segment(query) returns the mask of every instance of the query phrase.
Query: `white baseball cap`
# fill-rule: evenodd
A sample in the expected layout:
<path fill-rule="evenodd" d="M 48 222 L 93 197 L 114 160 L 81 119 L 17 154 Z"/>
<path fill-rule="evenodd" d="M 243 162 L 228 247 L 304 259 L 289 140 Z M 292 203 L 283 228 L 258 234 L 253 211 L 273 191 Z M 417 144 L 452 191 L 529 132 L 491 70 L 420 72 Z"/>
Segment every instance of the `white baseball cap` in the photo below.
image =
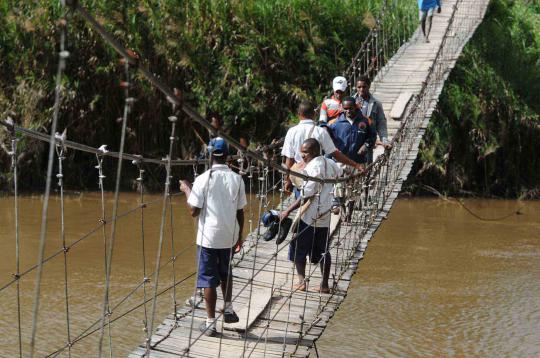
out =
<path fill-rule="evenodd" d="M 332 84 L 334 92 L 339 90 L 340 91 L 344 92 L 347 88 L 348 85 L 347 82 L 346 78 L 342 76 L 338 76 L 333 79 L 333 84 Z"/>

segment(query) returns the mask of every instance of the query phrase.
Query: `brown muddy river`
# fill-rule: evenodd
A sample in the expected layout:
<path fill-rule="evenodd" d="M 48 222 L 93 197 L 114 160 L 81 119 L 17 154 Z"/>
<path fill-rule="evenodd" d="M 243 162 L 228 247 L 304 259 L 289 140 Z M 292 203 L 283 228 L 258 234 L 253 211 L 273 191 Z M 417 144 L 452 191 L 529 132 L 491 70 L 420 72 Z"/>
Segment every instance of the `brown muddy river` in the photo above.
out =
<path fill-rule="evenodd" d="M 433 199 L 400 199 L 370 244 L 352 284 L 347 298 L 317 345 L 320 357 L 497 357 L 540 357 L 540 202 L 468 200 L 467 205 L 483 217 L 499 217 L 522 205 L 522 215 L 491 222 L 477 220 L 458 205 Z M 96 192 L 66 198 L 66 239 L 68 246 L 92 230 L 96 232 L 72 247 L 67 254 L 71 337 L 76 337 L 92 325 L 101 312 L 103 299 L 104 255 L 103 234 L 98 225 L 101 214 L 100 197 Z M 111 319 L 136 307 L 143 299 L 143 266 L 140 209 L 119 219 L 111 279 L 111 306 L 128 297 L 113 313 Z M 64 281 L 64 257 L 62 252 L 44 265 L 36 356 L 45 356 L 63 346 L 67 340 Z M 183 197 L 175 197 L 173 208 L 174 253 L 183 252 L 175 262 L 176 281 L 182 280 L 194 271 L 194 221 L 185 210 Z M 36 263 L 42 198 L 26 196 L 20 199 L 21 273 Z M 15 256 L 13 198 L 4 196 L 0 201 L 0 288 L 12 280 L 16 265 Z M 0 291 L 0 357 L 17 357 L 18 353 L 16 283 Z M 145 314 L 142 307 L 111 324 L 113 357 L 124 357 L 144 339 L 143 324 Z M 145 201 L 156 201 L 144 210 L 144 235 L 147 277 L 154 270 L 161 218 L 161 196 L 147 196 Z M 28 355 L 35 272 L 31 271 L 20 279 L 21 313 L 24 357 Z M 193 291 L 193 280 L 189 279 L 159 297 L 155 324 L 173 309 L 173 294 L 180 305 Z M 46 250 L 46 257 L 61 250 L 59 200 L 52 198 Z M 95 357 L 99 336 L 98 332 L 72 346 L 72 357 Z M 163 264 L 171 258 L 171 225 L 167 219 L 162 258 Z M 160 291 L 171 286 L 173 271 L 169 263 L 160 272 Z M 137 206 L 138 195 L 122 193 L 120 213 Z M 111 213 L 112 203 L 110 194 L 107 199 L 107 213 Z M 106 329 L 104 347 L 108 357 L 108 333 Z M 253 208 L 254 215 L 247 214 L 256 221 L 258 208 Z M 147 297 L 151 295 L 152 285 L 147 286 Z M 110 224 L 105 232 L 110 237 Z"/>

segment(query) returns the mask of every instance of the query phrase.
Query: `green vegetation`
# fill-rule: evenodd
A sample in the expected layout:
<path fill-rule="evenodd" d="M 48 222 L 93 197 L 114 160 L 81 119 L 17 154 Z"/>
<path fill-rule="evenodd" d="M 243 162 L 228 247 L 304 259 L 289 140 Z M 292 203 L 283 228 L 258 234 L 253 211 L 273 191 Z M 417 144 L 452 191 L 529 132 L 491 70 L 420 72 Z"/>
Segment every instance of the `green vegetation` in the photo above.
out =
<path fill-rule="evenodd" d="M 409 189 L 414 192 L 424 192 L 422 185 L 428 185 L 448 195 L 478 194 L 486 196 L 513 197 L 540 197 L 540 2 L 524 0 L 492 0 L 485 19 L 465 49 L 450 77 L 441 96 L 437 113 L 433 117 L 426 134 L 416 166 L 416 173 L 412 173 L 409 180 Z"/>
<path fill-rule="evenodd" d="M 182 89 L 186 101 L 194 106 L 203 114 L 213 111 L 220 112 L 233 135 L 243 133 L 255 141 L 265 142 L 283 134 L 283 122 L 289 121 L 298 98 L 305 97 L 320 99 L 330 86 L 331 79 L 346 67 L 368 32 L 382 0 L 205 0 L 183 1 L 174 0 L 152 1 L 89 0 L 82 2 L 116 37 L 139 53 L 150 69 L 170 85 Z M 54 96 L 54 76 L 57 64 L 58 30 L 54 22 L 62 16 L 59 1 L 40 0 L 26 1 L 0 0 L 0 117 L 5 118 L 9 113 L 20 125 L 48 132 Z M 59 129 L 68 128 L 68 138 L 94 146 L 106 143 L 113 150 L 118 148 L 119 123 L 115 120 L 122 115 L 123 94 L 118 85 L 124 76 L 116 55 L 99 36 L 87 28 L 78 16 L 68 16 L 69 30 L 67 49 L 72 53 L 67 65 Z M 128 123 L 127 152 L 161 158 L 168 145 L 170 107 L 164 97 L 143 80 L 136 78 L 132 93 L 137 101 Z M 25 154 L 20 158 L 21 185 L 26 188 L 37 188 L 41 185 L 44 162 L 43 144 L 23 139 L 20 149 Z M 94 159 L 89 156 L 70 152 L 66 161 L 67 182 L 76 188 L 96 187 Z M 180 143 L 176 157 L 191 158 L 200 148 L 192 129 L 202 130 L 184 119 L 181 124 Z M 408 25 L 415 25 L 416 3 L 400 1 L 399 10 L 415 20 Z M 395 24 L 387 28 L 403 33 L 403 23 L 391 18 Z M 114 167 L 112 161 L 106 163 L 109 181 Z M 6 153 L 1 152 L 0 160 L 8 169 Z M 3 184 L 0 176 L 0 187 L 6 186 L 8 178 L 4 171 Z M 151 177 L 163 174 L 150 172 Z"/>

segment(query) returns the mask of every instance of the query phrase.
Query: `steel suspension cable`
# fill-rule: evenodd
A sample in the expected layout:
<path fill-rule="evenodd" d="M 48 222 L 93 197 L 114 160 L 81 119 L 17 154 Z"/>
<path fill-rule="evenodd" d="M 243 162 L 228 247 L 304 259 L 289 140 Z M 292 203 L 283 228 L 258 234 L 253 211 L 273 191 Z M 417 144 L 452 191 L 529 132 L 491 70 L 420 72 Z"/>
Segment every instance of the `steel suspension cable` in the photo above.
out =
<path fill-rule="evenodd" d="M 47 230 L 48 204 L 49 206 L 50 189 L 52 180 L 53 162 L 55 149 L 54 140 L 57 127 L 61 98 L 62 100 L 62 78 L 66 65 L 66 60 L 69 56 L 69 52 L 65 48 L 65 44 L 67 29 L 67 21 L 64 17 L 59 23 L 60 29 L 60 43 L 58 57 L 58 63 L 56 76 L 55 95 L 52 120 L 50 132 L 50 140 L 48 156 L 45 189 L 42 208 L 41 225 L 38 250 L 37 269 L 32 312 L 32 327 L 31 332 L 29 357 L 33 358 L 35 349 L 38 318 L 40 302 L 41 285 L 43 269 L 43 262 Z"/>

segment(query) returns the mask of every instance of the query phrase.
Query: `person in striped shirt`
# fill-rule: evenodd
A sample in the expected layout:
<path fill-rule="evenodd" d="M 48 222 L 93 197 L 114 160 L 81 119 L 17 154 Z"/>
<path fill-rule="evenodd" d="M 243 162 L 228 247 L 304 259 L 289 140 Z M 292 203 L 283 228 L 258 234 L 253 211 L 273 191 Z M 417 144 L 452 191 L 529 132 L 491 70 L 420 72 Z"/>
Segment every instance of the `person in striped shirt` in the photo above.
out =
<path fill-rule="evenodd" d="M 348 85 L 345 77 L 338 76 L 333 79 L 333 94 L 330 98 L 326 98 L 321 105 L 320 112 L 319 123 L 328 124 L 334 123 L 342 112 L 342 106 L 341 102 L 346 90 Z"/>

